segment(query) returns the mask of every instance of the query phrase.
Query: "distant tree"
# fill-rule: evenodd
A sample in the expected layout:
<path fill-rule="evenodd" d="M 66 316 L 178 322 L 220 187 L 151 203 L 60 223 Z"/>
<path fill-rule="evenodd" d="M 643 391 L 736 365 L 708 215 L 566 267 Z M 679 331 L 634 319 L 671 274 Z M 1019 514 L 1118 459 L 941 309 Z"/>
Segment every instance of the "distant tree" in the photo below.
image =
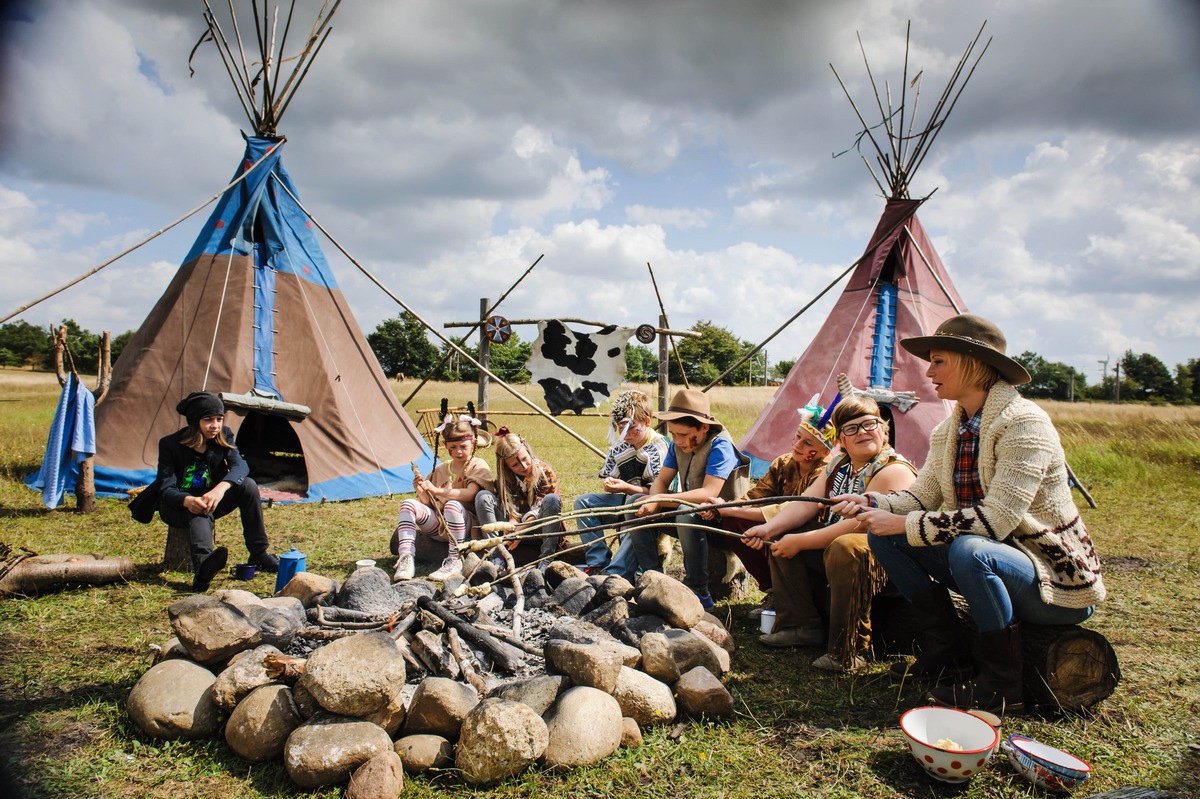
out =
<path fill-rule="evenodd" d="M 100 336 L 80 327 L 72 318 L 61 321 L 61 326 L 67 329 L 67 345 L 70 355 L 70 361 L 64 353 L 64 368 L 70 370 L 72 361 L 77 372 L 81 374 L 96 374 L 98 370 L 99 356 Z M 45 354 L 44 368 L 53 368 L 53 339 Z"/>
<path fill-rule="evenodd" d="M 1149 353 L 1135 354 L 1129 349 L 1121 359 L 1121 367 L 1125 378 L 1132 386 L 1135 395 L 1129 399 L 1156 399 L 1164 401 L 1169 400 L 1175 393 L 1175 386 L 1170 372 L 1163 362 Z"/>
<path fill-rule="evenodd" d="M 1034 352 L 1026 351 L 1013 358 L 1023 365 L 1030 374 L 1032 379 L 1030 383 L 1020 386 L 1020 391 L 1025 397 L 1035 398 L 1067 400 L 1072 396 L 1071 381 L 1075 382 L 1075 393 L 1080 396 L 1086 387 L 1086 378 L 1071 367 L 1061 362 L 1051 362 Z"/>
<path fill-rule="evenodd" d="M 111 339 L 110 348 L 110 359 L 112 364 L 116 363 L 119 357 L 135 333 L 133 330 L 128 330 Z"/>
<path fill-rule="evenodd" d="M 489 370 L 498 377 L 509 383 L 528 383 L 531 378 L 530 372 L 526 369 L 526 365 L 532 353 L 532 342 L 522 342 L 518 334 L 514 332 L 506 343 L 500 344 L 490 344 Z"/>
<path fill-rule="evenodd" d="M 777 378 L 781 379 L 785 379 L 796 362 L 796 359 L 790 360 L 782 360 L 777 362 L 772 368 L 772 375 Z"/>
<path fill-rule="evenodd" d="M 1170 401 L 1177 404 L 1193 404 L 1193 393 L 1195 389 L 1193 373 L 1188 364 L 1179 364 L 1175 366 L 1174 391 Z"/>
<path fill-rule="evenodd" d="M 692 326 L 691 330 L 700 334 L 700 338 L 683 338 L 676 345 L 690 381 L 696 383 L 708 384 L 741 358 L 753 346 L 736 338 L 731 332 L 708 321 L 700 321 Z M 724 379 L 723 385 L 745 384 L 749 380 L 750 370 L 748 364 L 743 364 Z M 670 378 L 672 382 L 683 383 L 676 360 L 672 357 L 670 361 Z"/>
<path fill-rule="evenodd" d="M 648 347 L 638 344 L 626 346 L 626 379 L 631 382 L 655 382 L 658 378 L 658 358 Z"/>
<path fill-rule="evenodd" d="M 1200 359 L 1190 359 L 1187 363 L 1186 367 L 1191 377 L 1191 402 L 1194 404 L 1200 404 Z"/>
<path fill-rule="evenodd" d="M 44 366 L 51 344 L 49 329 L 23 321 L 0 324 L 0 350 L 6 351 L 2 363 L 9 366 Z"/>
<path fill-rule="evenodd" d="M 416 316 L 404 310 L 398 317 L 381 322 L 372 333 L 367 336 L 367 340 L 385 373 L 390 377 L 401 375 L 423 377 L 436 365 L 440 357 L 437 347 L 429 340 L 424 327 Z"/>

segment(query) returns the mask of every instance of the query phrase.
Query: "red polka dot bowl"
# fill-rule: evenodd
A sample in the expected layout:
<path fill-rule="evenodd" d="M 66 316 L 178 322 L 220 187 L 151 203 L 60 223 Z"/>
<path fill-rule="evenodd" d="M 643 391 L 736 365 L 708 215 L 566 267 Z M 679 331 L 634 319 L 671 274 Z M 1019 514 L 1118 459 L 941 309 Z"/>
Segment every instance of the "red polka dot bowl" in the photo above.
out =
<path fill-rule="evenodd" d="M 983 768 L 999 746 L 999 731 L 986 721 L 964 711 L 950 708 L 926 706 L 907 711 L 900 717 L 900 726 L 912 756 L 930 776 L 944 783 L 965 783 Z"/>

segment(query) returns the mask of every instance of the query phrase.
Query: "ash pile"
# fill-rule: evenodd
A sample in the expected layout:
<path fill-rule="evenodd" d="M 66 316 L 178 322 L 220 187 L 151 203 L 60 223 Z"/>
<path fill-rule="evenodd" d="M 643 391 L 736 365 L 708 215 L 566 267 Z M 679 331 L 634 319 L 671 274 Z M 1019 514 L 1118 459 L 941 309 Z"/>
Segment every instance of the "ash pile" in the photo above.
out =
<path fill-rule="evenodd" d="M 735 643 L 727 630 L 680 581 L 660 572 L 644 572 L 635 586 L 618 576 L 589 576 L 564 561 L 512 575 L 470 555 L 465 566 L 469 581 L 457 576 L 440 585 L 421 579 L 392 583 L 386 572 L 374 567 L 354 570 L 342 584 L 313 572 L 300 572 L 274 597 L 263 599 L 243 590 L 227 590 L 179 599 L 167 608 L 174 635 L 131 691 L 126 706 L 133 722 L 149 736 L 164 738 L 224 737 L 234 754 L 253 763 L 282 759 L 291 780 L 302 789 L 349 782 L 347 797 L 397 796 L 407 774 L 444 771 L 471 785 L 494 784 L 536 766 L 559 770 L 600 762 L 622 746 L 641 746 L 643 729 L 687 718 L 720 718 L 733 714 L 733 699 L 719 680 L 728 670 Z"/>

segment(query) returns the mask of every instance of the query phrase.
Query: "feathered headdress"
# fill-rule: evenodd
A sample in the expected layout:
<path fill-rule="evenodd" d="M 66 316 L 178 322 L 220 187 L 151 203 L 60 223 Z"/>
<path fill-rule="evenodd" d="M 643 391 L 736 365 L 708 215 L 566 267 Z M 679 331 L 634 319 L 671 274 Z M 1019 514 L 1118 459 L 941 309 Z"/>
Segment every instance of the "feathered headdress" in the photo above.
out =
<path fill-rule="evenodd" d="M 622 441 L 634 419 L 636 401 L 644 395 L 639 391 L 631 389 L 616 394 L 612 399 L 612 406 L 610 410 L 610 423 L 607 436 L 610 445 L 614 446 Z"/>
<path fill-rule="evenodd" d="M 806 406 L 798 410 L 801 420 L 801 426 L 823 444 L 827 450 L 832 450 L 836 432 L 830 420 L 834 408 L 840 400 L 841 396 L 839 392 L 828 408 L 821 406 L 819 394 L 814 394 Z"/>

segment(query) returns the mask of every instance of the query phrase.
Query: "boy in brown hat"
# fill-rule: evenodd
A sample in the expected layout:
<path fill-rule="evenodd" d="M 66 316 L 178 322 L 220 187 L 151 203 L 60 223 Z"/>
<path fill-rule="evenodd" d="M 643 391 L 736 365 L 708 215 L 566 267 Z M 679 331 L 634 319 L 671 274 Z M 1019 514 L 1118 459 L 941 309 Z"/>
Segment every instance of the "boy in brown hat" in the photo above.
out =
<path fill-rule="evenodd" d="M 716 495 L 728 500 L 741 496 L 749 488 L 749 458 L 738 450 L 720 422 L 711 415 L 708 395 L 699 390 L 684 389 L 675 393 L 668 410 L 655 413 L 655 417 L 666 423 L 670 444 L 660 472 L 648 491 L 648 496 L 639 505 L 636 515 L 642 518 L 683 502 L 700 503 Z M 665 531 L 679 539 L 683 553 L 685 575 L 684 582 L 697 596 L 707 610 L 713 605 L 708 589 L 708 534 L 695 526 L 719 526 L 719 521 L 705 521 L 697 512 L 677 515 L 675 524 L 646 526 L 632 529 L 630 536 L 638 566 L 643 570 L 663 570 L 657 546 L 658 532 Z M 677 491 L 670 492 L 669 488 L 678 475 Z"/>

